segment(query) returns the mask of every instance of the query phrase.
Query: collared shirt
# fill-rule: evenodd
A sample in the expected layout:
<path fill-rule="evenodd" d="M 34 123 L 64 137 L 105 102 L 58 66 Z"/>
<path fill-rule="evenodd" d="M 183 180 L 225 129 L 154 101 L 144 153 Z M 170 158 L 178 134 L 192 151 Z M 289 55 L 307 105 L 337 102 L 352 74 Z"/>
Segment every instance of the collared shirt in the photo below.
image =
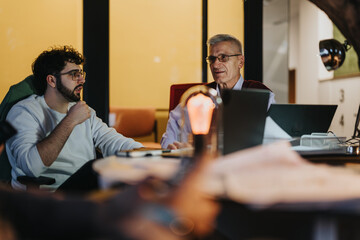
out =
<path fill-rule="evenodd" d="M 184 111 L 185 115 L 185 123 L 181 131 L 181 127 L 182 110 L 180 104 L 178 104 L 177 107 L 170 112 L 168 121 L 166 131 L 163 135 L 161 140 L 161 144 L 162 148 L 167 148 L 169 144 L 176 142 L 174 141 L 183 142 L 187 142 L 188 135 L 191 131 L 191 127 L 188 118 L 187 111 Z M 244 82 L 242 75 L 236 83 L 232 89 L 235 90 L 241 90 Z M 275 103 L 275 95 L 272 91 L 270 93 L 268 105 L 268 110 L 271 104 Z M 221 97 L 219 84 L 217 84 L 216 89 L 218 95 Z"/>
<path fill-rule="evenodd" d="M 235 90 L 241 90 L 242 86 L 244 82 L 244 80 L 242 76 L 241 75 L 239 79 L 236 83 L 232 89 Z M 216 90 L 218 95 L 221 96 L 220 87 L 218 83 L 216 86 Z"/>
<path fill-rule="evenodd" d="M 242 76 L 241 75 L 239 79 L 236 83 L 232 89 L 235 90 L 241 90 L 244 82 L 244 80 Z M 268 105 L 268 110 L 270 107 L 270 105 L 276 103 L 275 98 L 275 94 L 272 92 L 270 92 L 269 100 Z M 221 96 L 220 91 L 221 91 L 218 83 L 216 86 L 216 90 L 218 95 Z"/>

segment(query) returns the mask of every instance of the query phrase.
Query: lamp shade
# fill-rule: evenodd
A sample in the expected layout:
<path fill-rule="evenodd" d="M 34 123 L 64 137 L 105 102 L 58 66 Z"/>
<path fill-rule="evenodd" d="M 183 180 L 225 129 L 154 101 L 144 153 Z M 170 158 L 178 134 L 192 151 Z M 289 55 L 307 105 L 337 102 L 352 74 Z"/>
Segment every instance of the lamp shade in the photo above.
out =
<path fill-rule="evenodd" d="M 319 48 L 321 60 L 328 71 L 334 70 L 340 67 L 343 63 L 345 59 L 346 53 L 346 52 L 350 47 L 347 42 L 346 40 L 344 44 L 342 44 L 338 41 L 334 39 L 327 39 L 319 42 Z"/>
<path fill-rule="evenodd" d="M 192 146 L 194 150 L 194 156 L 197 155 L 207 154 L 213 156 L 222 153 L 222 137 L 219 136 L 222 134 L 222 122 L 221 118 L 222 114 L 222 100 L 217 94 L 216 90 L 203 85 L 197 85 L 188 89 L 182 96 L 180 101 L 180 105 L 182 109 L 182 120 L 180 126 L 180 138 L 182 143 L 187 143 L 188 146 Z"/>
<path fill-rule="evenodd" d="M 190 123 L 192 130 L 193 134 L 208 134 L 210 129 L 210 125 L 212 120 L 213 115 L 213 111 L 215 107 L 215 105 L 210 97 L 206 96 L 202 93 L 198 93 L 198 94 L 189 99 L 187 105 Z"/>

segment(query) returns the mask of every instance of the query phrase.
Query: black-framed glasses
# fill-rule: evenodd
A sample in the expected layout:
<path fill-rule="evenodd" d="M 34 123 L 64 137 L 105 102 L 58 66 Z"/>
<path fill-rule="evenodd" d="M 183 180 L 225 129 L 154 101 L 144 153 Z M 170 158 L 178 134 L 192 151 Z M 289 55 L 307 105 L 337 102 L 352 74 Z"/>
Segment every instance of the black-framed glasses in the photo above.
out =
<path fill-rule="evenodd" d="M 207 63 L 211 64 L 215 63 L 216 59 L 220 60 L 218 61 L 221 62 L 225 62 L 229 61 L 229 57 L 238 56 L 243 55 L 241 54 L 237 54 L 231 55 L 221 54 L 218 56 L 208 56 L 206 59 Z"/>
<path fill-rule="evenodd" d="M 67 74 L 72 76 L 72 80 L 75 81 L 77 81 L 81 79 L 81 78 L 85 79 L 86 75 L 86 71 L 85 73 L 82 69 L 74 69 L 76 70 L 71 70 L 67 72 L 63 73 L 59 73 L 59 75 L 65 75 Z"/>

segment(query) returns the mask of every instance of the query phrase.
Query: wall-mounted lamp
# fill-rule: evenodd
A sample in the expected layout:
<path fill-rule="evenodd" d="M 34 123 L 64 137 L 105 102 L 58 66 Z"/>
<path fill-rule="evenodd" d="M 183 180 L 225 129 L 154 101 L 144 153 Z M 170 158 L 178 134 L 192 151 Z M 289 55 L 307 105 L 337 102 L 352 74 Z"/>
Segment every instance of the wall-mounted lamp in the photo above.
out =
<path fill-rule="evenodd" d="M 327 39 L 319 42 L 319 46 L 320 56 L 323 63 L 328 71 L 334 70 L 340 67 L 343 63 L 345 59 L 346 53 L 346 51 L 350 49 L 351 45 L 345 39 L 344 44 L 342 44 L 338 41 L 334 39 Z"/>

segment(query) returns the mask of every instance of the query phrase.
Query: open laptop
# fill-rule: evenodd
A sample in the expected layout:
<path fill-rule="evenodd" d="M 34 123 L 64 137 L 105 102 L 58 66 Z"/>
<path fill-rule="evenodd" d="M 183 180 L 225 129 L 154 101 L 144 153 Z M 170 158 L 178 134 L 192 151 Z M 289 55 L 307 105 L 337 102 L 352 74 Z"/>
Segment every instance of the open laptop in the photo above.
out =
<path fill-rule="evenodd" d="M 358 141 L 359 133 L 360 111 L 360 106 L 359 106 L 354 128 L 354 133 L 351 139 L 345 141 L 340 141 L 340 138 L 338 136 L 339 142 L 339 147 L 332 149 L 326 149 L 326 148 L 318 150 L 302 151 L 296 150 L 300 155 L 305 158 L 311 162 L 318 163 L 324 163 L 334 165 L 341 165 L 349 163 L 354 163 L 359 164 L 360 162 L 359 139 Z"/>
<path fill-rule="evenodd" d="M 338 105 L 314 105 L 292 104 L 272 104 L 269 110 L 268 115 L 286 132 L 292 137 L 300 137 L 305 134 L 320 133 L 326 133 L 329 128 Z"/>
<path fill-rule="evenodd" d="M 269 91 L 263 90 L 245 89 L 247 90 L 223 90 L 221 94 L 223 102 L 223 130 L 224 134 L 223 139 L 223 153 L 228 154 L 243 149 L 262 144 L 269 97 Z"/>

